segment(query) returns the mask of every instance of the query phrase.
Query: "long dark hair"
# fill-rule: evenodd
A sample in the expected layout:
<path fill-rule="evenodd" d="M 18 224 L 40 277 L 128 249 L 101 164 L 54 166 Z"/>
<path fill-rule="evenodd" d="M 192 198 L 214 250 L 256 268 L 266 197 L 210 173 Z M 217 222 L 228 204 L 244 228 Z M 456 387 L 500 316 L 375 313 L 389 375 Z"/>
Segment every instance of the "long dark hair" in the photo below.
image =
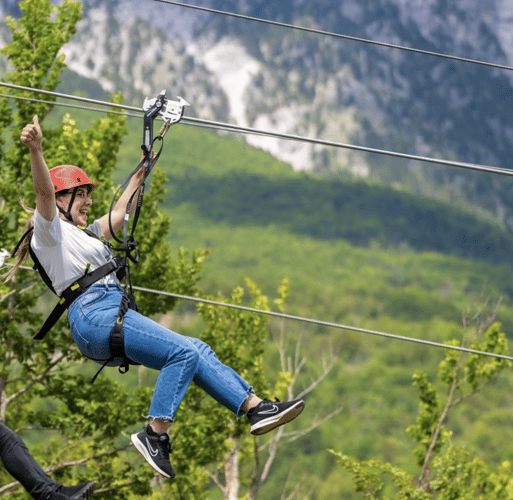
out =
<path fill-rule="evenodd" d="M 27 258 L 29 255 L 29 249 L 30 237 L 27 235 L 20 244 L 15 254 L 16 258 L 15 262 L 11 268 L 4 276 L 4 282 L 14 281 L 14 277 L 17 269 Z M 31 215 L 26 224 L 24 234 L 27 234 L 30 229 L 34 227 L 34 215 L 35 209 L 27 208 L 21 201 L 20 203 L 25 211 Z"/>

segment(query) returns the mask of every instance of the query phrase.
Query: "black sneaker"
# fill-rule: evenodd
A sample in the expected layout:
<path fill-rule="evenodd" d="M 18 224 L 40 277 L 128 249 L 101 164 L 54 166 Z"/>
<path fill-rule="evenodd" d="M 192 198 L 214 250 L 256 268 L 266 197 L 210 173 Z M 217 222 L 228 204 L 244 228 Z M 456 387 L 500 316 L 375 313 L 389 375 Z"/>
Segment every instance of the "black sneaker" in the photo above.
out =
<path fill-rule="evenodd" d="M 158 472 L 165 477 L 173 479 L 175 476 L 175 472 L 169 460 L 170 444 L 168 433 L 160 434 L 155 433 L 149 424 L 143 431 L 137 434 L 131 435 L 131 440 L 137 449 L 151 466 Z"/>
<path fill-rule="evenodd" d="M 72 486 L 68 487 L 59 485 L 56 491 L 50 495 L 49 500 L 86 500 L 92 497 L 96 484 L 93 480 L 76 486 Z"/>
<path fill-rule="evenodd" d="M 304 408 L 305 404 L 303 400 L 299 399 L 287 402 L 280 402 L 277 398 L 274 403 L 268 399 L 265 399 L 256 406 L 251 409 L 246 413 L 251 424 L 251 434 L 256 435 L 260 435 L 268 432 L 279 426 L 288 423 L 299 415 Z"/>

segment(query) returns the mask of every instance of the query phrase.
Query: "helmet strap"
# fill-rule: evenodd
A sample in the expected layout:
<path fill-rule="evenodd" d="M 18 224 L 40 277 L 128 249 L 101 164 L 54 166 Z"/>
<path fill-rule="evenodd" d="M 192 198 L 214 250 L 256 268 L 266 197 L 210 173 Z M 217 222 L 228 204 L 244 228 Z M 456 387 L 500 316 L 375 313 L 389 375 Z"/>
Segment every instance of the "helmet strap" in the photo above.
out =
<path fill-rule="evenodd" d="M 69 222 L 74 223 L 74 222 L 71 215 L 71 209 L 73 205 L 74 200 L 75 200 L 78 188 L 78 186 L 73 189 L 69 204 L 67 210 L 63 210 L 60 206 L 56 205 L 59 210 Z"/>

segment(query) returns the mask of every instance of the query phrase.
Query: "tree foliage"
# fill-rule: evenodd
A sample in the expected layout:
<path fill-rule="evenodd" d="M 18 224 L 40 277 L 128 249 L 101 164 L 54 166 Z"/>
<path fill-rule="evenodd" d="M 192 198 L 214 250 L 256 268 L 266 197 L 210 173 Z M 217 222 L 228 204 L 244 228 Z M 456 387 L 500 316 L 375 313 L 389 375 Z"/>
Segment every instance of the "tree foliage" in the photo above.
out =
<path fill-rule="evenodd" d="M 419 391 L 419 410 L 416 424 L 409 426 L 405 432 L 419 444 L 412 452 L 420 471 L 417 479 L 400 468 L 376 459 L 361 461 L 331 450 L 341 466 L 353 475 L 356 492 L 360 493 L 366 498 L 392 498 L 402 500 L 429 500 L 485 499 L 490 498 L 513 499 L 513 485 L 510 462 L 503 462 L 495 472 L 480 458 L 474 457 L 464 448 L 453 443 L 446 447 L 453 434 L 446 426 L 451 409 L 470 398 L 511 364 L 508 360 L 455 350 L 447 350 L 445 359 L 440 362 L 438 369 L 438 381 L 448 388 L 445 392 L 430 381 L 426 373 L 417 369 L 413 376 L 413 383 Z M 479 323 L 466 343 L 471 349 L 503 355 L 508 355 L 506 336 L 502 331 L 500 323 L 491 321 L 493 315 Z M 456 341 L 451 341 L 451 345 L 461 345 Z"/>
<path fill-rule="evenodd" d="M 195 386 L 189 389 L 173 428 L 173 459 L 179 476 L 173 483 L 165 483 L 130 445 L 129 434 L 141 425 L 150 403 L 152 387 L 141 383 L 149 370 L 138 367 L 139 381 L 134 383 L 133 369 L 122 382 L 110 373 L 90 384 L 91 365 L 75 347 L 63 317 L 41 343 L 31 340 L 41 325 L 48 306 L 54 302 L 34 272 L 28 268 L 19 268 L 13 281 L 0 286 L 0 345 L 0 419 L 23 436 L 29 429 L 47 437 L 30 448 L 34 457 L 58 481 L 67 484 L 95 478 L 98 487 L 96 496 L 109 499 L 170 498 L 204 498 L 210 469 L 216 469 L 236 440 L 247 434 L 247 421 L 233 419 L 233 415 Z M 38 115 L 43 131 L 43 151 L 49 167 L 61 164 L 74 164 L 84 169 L 97 186 L 91 211 L 92 220 L 108 212 L 115 187 L 112 177 L 116 167 L 121 141 L 126 132 L 124 117 L 113 113 L 97 120 L 91 128 L 82 131 L 70 113 L 54 128 L 45 127 L 44 121 L 53 104 L 18 100 L 13 107 L 7 99 L 1 99 L 0 137 L 10 136 L 9 147 L 0 149 L 0 248 L 13 248 L 30 216 L 22 206 L 33 207 L 35 202 L 29 155 L 19 136 L 24 125 Z M 3 49 L 14 70 L 4 77 L 11 83 L 54 91 L 65 65 L 59 50 L 72 36 L 81 11 L 80 4 L 66 0 L 57 8 L 46 0 L 26 0 L 19 5 L 23 14 L 19 20 L 9 19 L 13 41 Z M 159 207 L 165 192 L 166 176 L 157 167 L 153 173 L 136 233 L 141 261 L 133 267 L 132 278 L 136 285 L 181 294 L 204 295 L 197 287 L 200 272 L 208 252 L 204 250 L 190 252 L 180 247 L 175 257 L 165 239 L 171 223 Z M 200 336 L 215 349 L 219 358 L 249 380 L 258 393 L 268 393 L 263 358 L 267 321 L 258 314 L 200 304 L 197 308 L 207 328 Z M 136 292 L 140 311 L 147 315 L 166 313 L 177 303 L 173 296 Z M 239 304 L 248 299 L 255 308 L 268 309 L 268 300 L 249 279 L 245 286 L 233 290 L 231 301 Z M 22 499 L 26 495 L 6 472 L 0 470 L 0 495 Z M 279 392 L 289 378 L 283 373 L 275 390 Z M 11 93 L 27 99 L 31 93 L 15 89 Z M 249 448 L 255 449 L 254 438 L 244 438 Z M 113 102 L 121 102 L 121 95 L 113 95 Z"/>
<path fill-rule="evenodd" d="M 128 391 L 126 385 L 102 376 L 93 385 L 89 384 L 90 363 L 76 350 L 63 317 L 42 342 L 31 341 L 49 311 L 41 312 L 53 303 L 36 273 L 28 269 L 19 269 L 13 282 L 0 284 L 0 419 L 23 436 L 25 428 L 44 429 L 50 438 L 33 452 L 37 460 L 64 483 L 94 477 L 108 498 L 125 498 L 134 493 L 149 494 L 151 474 L 148 470 L 134 471 L 134 454 L 125 452 L 128 445 L 126 430 L 135 424 L 140 425 L 141 416 L 147 412 L 152 392 L 150 386 Z M 1 100 L 0 138 L 10 136 L 9 147 L 2 143 L 0 170 L 0 248 L 13 249 L 29 216 L 22 206 L 34 207 L 35 201 L 28 151 L 19 139 L 22 127 L 38 114 L 43 130 L 43 149 L 48 165 L 74 164 L 84 168 L 97 186 L 92 213 L 93 219 L 107 212 L 115 189 L 111 178 L 122 138 L 126 132 L 124 116 L 112 114 L 100 119 L 89 129 L 81 132 L 71 116 L 67 114 L 60 126 L 53 129 L 45 128 L 44 121 L 53 104 L 16 100 L 13 108 L 5 98 Z M 46 0 L 27 0 L 20 3 L 22 18 L 7 20 L 13 33 L 12 42 L 2 49 L 14 70 L 4 76 L 10 83 L 54 91 L 65 66 L 60 50 L 73 34 L 81 13 L 81 3 L 66 0 L 57 8 Z M 164 191 L 165 176 L 157 170 L 153 177 L 139 225 L 143 235 L 139 249 L 143 258 L 132 276 L 148 287 L 166 288 L 170 292 L 193 293 L 206 252 L 180 250 L 174 259 L 165 238 L 170 223 L 158 207 Z M 148 298 L 140 296 L 140 305 L 148 315 L 166 311 L 177 301 L 171 297 Z M 11 94 L 30 99 L 33 94 L 15 89 Z M 6 493 L 11 498 L 17 498 L 24 493 L 14 493 L 8 485 Z M 0 471 L 2 485 L 10 483 L 5 473 Z M 122 96 L 114 95 L 113 102 L 120 102 Z M 117 487 L 131 485 L 130 490 Z M 134 158 L 135 166 L 140 158 Z"/>
<path fill-rule="evenodd" d="M 403 243 L 418 251 L 436 251 L 495 262 L 507 262 L 513 248 L 513 237 L 497 225 L 483 221 L 472 215 L 436 201 L 425 199 L 384 186 L 370 185 L 363 182 L 345 182 L 338 180 L 317 179 L 306 175 L 288 179 L 272 179 L 266 176 L 239 172 L 217 176 L 195 175 L 188 172 L 183 176 L 171 176 L 177 188 L 174 203 L 193 203 L 201 215 L 214 221 L 237 225 L 245 224 L 263 225 L 276 224 L 294 233 L 324 240 L 344 239 L 356 245 L 367 246 L 374 241 L 378 242 L 384 247 L 393 247 Z"/>

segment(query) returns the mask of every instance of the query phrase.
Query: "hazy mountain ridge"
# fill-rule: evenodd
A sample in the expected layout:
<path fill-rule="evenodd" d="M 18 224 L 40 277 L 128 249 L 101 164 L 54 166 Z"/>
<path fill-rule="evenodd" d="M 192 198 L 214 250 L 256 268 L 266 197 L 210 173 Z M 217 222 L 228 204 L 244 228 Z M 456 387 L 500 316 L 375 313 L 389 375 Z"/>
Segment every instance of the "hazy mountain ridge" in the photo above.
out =
<path fill-rule="evenodd" d="M 70 70 L 99 82 L 105 90 L 121 90 L 128 99 L 154 95 L 165 87 L 171 95 L 183 95 L 192 105 L 187 114 L 287 133 L 419 155 L 507 167 L 513 145 L 513 121 L 510 117 L 513 101 L 512 72 L 286 29 L 155 2 L 84 0 L 84 18 L 75 37 L 65 49 Z M 279 2 L 237 0 L 197 0 L 199 5 L 375 40 L 509 65 L 512 60 L 513 7 L 505 0 L 494 0 L 480 6 L 469 0 L 437 1 L 386 0 L 370 1 L 345 0 L 335 7 L 331 1 L 284 0 Z M 502 223 L 513 228 L 512 182 L 507 178 L 395 159 L 343 149 L 329 148 L 248 135 L 248 142 L 263 148 L 298 168 L 319 171 L 350 171 L 359 176 L 370 175 L 418 193 L 452 202 L 464 196 L 499 216 Z M 13 0 L 4 0 L 0 4 L 7 13 L 16 8 Z"/>

